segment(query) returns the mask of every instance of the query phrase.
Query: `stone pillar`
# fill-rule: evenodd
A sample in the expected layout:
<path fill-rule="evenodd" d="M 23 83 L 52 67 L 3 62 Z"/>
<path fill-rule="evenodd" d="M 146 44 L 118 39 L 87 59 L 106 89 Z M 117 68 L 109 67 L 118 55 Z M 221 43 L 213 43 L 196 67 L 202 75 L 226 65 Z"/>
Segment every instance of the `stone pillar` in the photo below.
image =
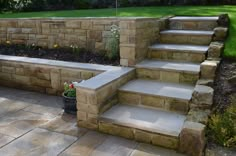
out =
<path fill-rule="evenodd" d="M 166 19 L 162 19 L 158 20 L 159 19 L 145 18 L 138 18 L 134 19 L 124 19 L 120 21 L 120 59 L 121 57 L 120 64 L 123 66 L 132 66 L 146 58 L 148 50 L 148 47 L 153 43 L 158 41 L 160 29 L 164 29 L 164 27 L 168 24 L 164 24 L 168 21 Z"/>

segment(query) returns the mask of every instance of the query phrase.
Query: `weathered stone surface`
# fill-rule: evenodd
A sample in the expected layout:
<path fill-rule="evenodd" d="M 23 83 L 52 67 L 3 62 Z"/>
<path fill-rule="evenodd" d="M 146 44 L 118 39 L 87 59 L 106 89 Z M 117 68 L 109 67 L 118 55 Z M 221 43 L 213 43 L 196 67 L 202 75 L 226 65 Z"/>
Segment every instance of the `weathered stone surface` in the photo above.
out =
<path fill-rule="evenodd" d="M 213 88 L 206 86 L 201 85 L 197 85 L 194 90 L 192 99 L 192 103 L 193 103 L 191 107 L 206 108 L 211 108 L 211 107 L 213 103 L 213 98 L 214 92 Z"/>
<path fill-rule="evenodd" d="M 201 156 L 203 155 L 203 151 L 205 147 L 206 140 L 205 139 L 205 125 L 198 123 L 186 121 L 184 125 L 183 129 L 180 135 L 180 138 L 179 151 L 186 154 L 190 156 Z"/>
<path fill-rule="evenodd" d="M 213 37 L 214 41 L 224 41 L 226 38 L 228 34 L 228 28 L 224 27 L 218 27 L 214 29 L 214 39 Z"/>
<path fill-rule="evenodd" d="M 201 79 L 213 79 L 215 78 L 215 74 L 217 69 L 218 63 L 218 61 L 207 61 L 209 60 L 205 61 L 201 64 Z"/>
<path fill-rule="evenodd" d="M 9 143 L 10 142 L 16 138 L 11 137 L 6 135 L 0 134 L 0 148 L 5 145 Z"/>
<path fill-rule="evenodd" d="M 143 131 L 141 130 L 136 129 L 134 133 L 135 137 L 135 140 L 138 141 L 146 143 L 149 143 L 150 144 L 152 140 L 153 135 L 151 134 L 153 133 Z"/>
<path fill-rule="evenodd" d="M 209 47 L 208 54 L 208 58 L 219 58 L 221 55 L 224 49 L 224 44 L 220 42 L 212 42 Z"/>
<path fill-rule="evenodd" d="M 210 79 L 201 79 L 197 81 L 197 85 L 201 85 L 206 86 L 213 87 L 214 83 L 214 80 Z"/>
<path fill-rule="evenodd" d="M 178 139 L 174 137 L 161 135 L 157 134 L 153 134 L 152 143 L 154 145 L 160 146 L 172 149 L 177 149 L 178 147 Z"/>
<path fill-rule="evenodd" d="M 209 116 L 211 112 L 210 110 L 193 109 L 191 109 L 188 114 L 187 117 L 187 121 L 190 121 L 205 124 L 203 125 L 207 125 Z"/>
<path fill-rule="evenodd" d="M 75 137 L 70 136 L 57 133 L 37 128 L 18 139 L 12 143 L 0 149 L 0 153 L 3 155 L 18 155 L 19 153 L 23 155 L 57 155 L 60 153 L 78 139 Z"/>

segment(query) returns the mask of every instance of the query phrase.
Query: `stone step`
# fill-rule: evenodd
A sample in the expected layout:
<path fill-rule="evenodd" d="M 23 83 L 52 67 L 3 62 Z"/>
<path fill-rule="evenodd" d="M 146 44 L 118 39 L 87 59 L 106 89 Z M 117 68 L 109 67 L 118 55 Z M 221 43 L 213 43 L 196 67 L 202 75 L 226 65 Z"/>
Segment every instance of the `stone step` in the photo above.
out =
<path fill-rule="evenodd" d="M 175 83 L 170 83 L 151 80 L 148 80 L 138 79 L 129 82 L 118 90 L 118 99 L 120 103 L 125 104 L 139 105 L 143 106 L 147 106 L 151 108 L 154 108 L 176 112 L 183 114 L 187 113 L 189 109 L 189 101 L 191 100 L 193 91 L 194 89 L 194 85 L 183 84 Z"/>
<path fill-rule="evenodd" d="M 137 76 L 138 78 L 147 79 L 151 79 L 166 82 L 185 83 L 195 84 L 199 78 L 200 72 L 200 64 L 183 62 L 164 61 L 158 60 L 144 60 L 136 65 L 136 70 Z"/>
<path fill-rule="evenodd" d="M 208 31 L 190 30 L 164 30 L 166 31 L 161 31 L 160 34 L 161 37 L 160 38 L 161 43 L 176 44 L 186 44 L 203 45 L 209 45 L 212 40 L 213 34 L 214 36 L 214 31 Z"/>
<path fill-rule="evenodd" d="M 178 148 L 179 136 L 183 126 L 186 116 L 174 113 L 146 108 L 136 106 L 126 105 L 119 105 L 114 106 L 109 110 L 100 116 L 99 121 L 99 130 L 105 133 L 108 133 L 114 135 L 122 136 L 129 139 L 134 139 L 138 141 L 147 143 L 151 143 L 155 145 L 162 146 L 167 148 L 176 149 Z"/>
<path fill-rule="evenodd" d="M 218 26 L 217 20 L 218 22 L 219 17 L 215 16 L 216 17 L 199 17 L 181 16 L 175 16 L 177 17 L 170 18 L 169 21 L 169 28 L 175 30 L 212 30 L 216 27 Z"/>
<path fill-rule="evenodd" d="M 209 46 L 191 45 L 187 45 L 169 44 L 155 44 L 149 47 L 149 52 L 148 57 L 152 59 L 168 60 L 172 60 L 186 62 L 194 62 L 199 63 L 203 62 L 206 58 L 206 54 L 209 48 Z"/>

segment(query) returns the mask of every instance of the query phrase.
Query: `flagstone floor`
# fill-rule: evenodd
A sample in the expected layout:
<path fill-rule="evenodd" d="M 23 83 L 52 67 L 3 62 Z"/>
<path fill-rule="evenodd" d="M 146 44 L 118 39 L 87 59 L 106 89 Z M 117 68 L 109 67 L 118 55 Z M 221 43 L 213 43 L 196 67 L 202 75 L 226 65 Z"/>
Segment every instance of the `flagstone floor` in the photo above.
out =
<path fill-rule="evenodd" d="M 137 142 L 92 131 L 82 128 L 78 128 L 76 124 L 76 116 L 64 114 L 62 107 L 62 101 L 61 97 L 45 95 L 38 93 L 1 87 L 0 88 L 0 155 L 5 156 L 36 156 L 41 155 L 50 156 L 54 156 L 58 155 L 63 156 L 156 156 L 154 155 L 163 156 L 182 156 L 173 151 L 167 150 L 157 147 Z"/>

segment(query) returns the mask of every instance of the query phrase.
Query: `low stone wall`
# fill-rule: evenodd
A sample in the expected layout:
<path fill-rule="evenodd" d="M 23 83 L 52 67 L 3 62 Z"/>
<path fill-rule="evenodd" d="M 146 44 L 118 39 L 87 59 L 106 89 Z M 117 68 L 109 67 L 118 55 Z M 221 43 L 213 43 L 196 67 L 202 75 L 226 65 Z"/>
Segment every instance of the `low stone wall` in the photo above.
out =
<path fill-rule="evenodd" d="M 67 62 L 61 61 L 55 61 L 51 60 L 39 59 L 20 57 L 8 56 L 0 55 L 0 85 L 29 90 L 34 91 L 51 94 L 61 94 L 63 90 L 63 86 L 64 82 L 69 81 L 74 81 L 79 82 L 82 80 L 87 80 L 105 71 L 110 70 L 116 69 L 116 67 L 99 65 L 88 64 Z"/>
<path fill-rule="evenodd" d="M 167 19 L 148 18 L 136 17 L 130 18 L 29 18 L 7 19 L 0 19 L 0 43 L 3 42 L 9 41 L 16 44 L 26 44 L 30 45 L 33 44 L 44 47 L 52 48 L 56 44 L 62 47 L 77 46 L 81 48 L 86 48 L 95 51 L 102 51 L 107 50 L 107 46 L 108 42 L 111 37 L 111 26 L 115 24 L 120 27 L 120 49 L 121 65 L 126 66 L 131 66 L 145 58 L 147 54 L 148 48 L 153 42 L 159 40 L 159 31 L 166 28 Z"/>

